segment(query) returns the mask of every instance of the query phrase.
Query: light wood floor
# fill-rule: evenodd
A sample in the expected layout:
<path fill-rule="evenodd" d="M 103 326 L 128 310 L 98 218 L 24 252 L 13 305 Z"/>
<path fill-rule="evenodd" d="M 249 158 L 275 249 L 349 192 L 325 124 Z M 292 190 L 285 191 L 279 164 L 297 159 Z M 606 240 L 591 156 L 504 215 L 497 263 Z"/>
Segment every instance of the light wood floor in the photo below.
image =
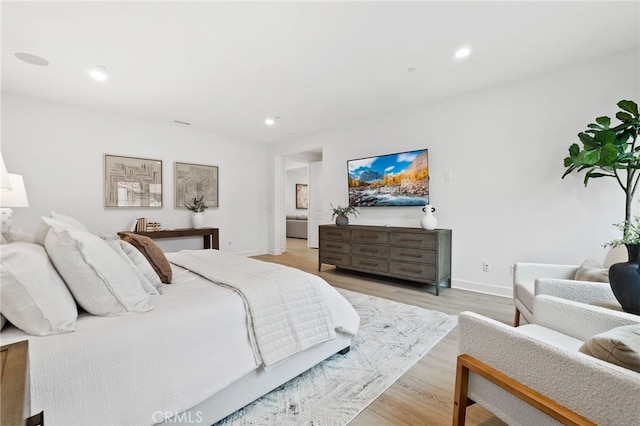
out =
<path fill-rule="evenodd" d="M 451 425 L 452 421 L 454 384 L 458 334 L 455 328 L 397 381 L 351 422 L 349 426 L 412 425 Z M 287 253 L 278 256 L 270 255 L 255 256 L 258 259 L 291 266 L 320 276 L 334 286 L 396 301 L 452 314 L 458 314 L 463 311 L 470 310 L 508 324 L 512 324 L 514 308 L 510 299 L 453 289 L 441 289 L 440 296 L 435 296 L 432 286 L 415 286 L 407 282 L 352 272 L 342 272 L 329 265 L 323 265 L 322 272 L 318 272 L 318 250 L 306 248 L 307 240 L 287 239 Z M 501 421 L 476 404 L 468 407 L 466 425 L 505 425 Z"/>

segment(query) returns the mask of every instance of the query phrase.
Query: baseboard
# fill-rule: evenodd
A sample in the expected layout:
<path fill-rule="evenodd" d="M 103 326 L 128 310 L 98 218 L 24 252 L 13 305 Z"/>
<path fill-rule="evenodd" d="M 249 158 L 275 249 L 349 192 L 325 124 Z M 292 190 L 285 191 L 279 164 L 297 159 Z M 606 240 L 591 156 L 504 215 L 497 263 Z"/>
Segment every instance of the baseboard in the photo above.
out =
<path fill-rule="evenodd" d="M 460 289 L 479 293 L 488 294 L 501 297 L 509 298 L 513 298 L 513 290 L 511 287 L 507 288 L 500 286 L 485 283 L 462 280 L 452 279 L 452 288 Z"/>

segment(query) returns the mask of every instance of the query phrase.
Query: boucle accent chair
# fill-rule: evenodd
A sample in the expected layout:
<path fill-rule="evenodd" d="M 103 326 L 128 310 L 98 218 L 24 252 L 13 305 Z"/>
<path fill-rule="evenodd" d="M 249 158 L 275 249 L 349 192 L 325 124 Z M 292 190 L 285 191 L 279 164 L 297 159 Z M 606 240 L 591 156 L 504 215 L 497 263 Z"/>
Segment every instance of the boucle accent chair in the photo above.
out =
<path fill-rule="evenodd" d="M 589 421 L 563 421 L 564 424 L 633 425 L 640 419 L 640 405 L 637 400 L 640 393 L 640 372 L 582 353 L 580 349 L 586 341 L 594 341 L 593 336 L 624 326 L 640 327 L 640 316 L 575 302 L 551 296 L 541 295 L 534 298 L 534 323 L 513 327 L 471 312 L 463 312 L 459 317 L 459 352 L 482 366 L 492 377 L 506 375 L 508 385 L 516 388 L 515 395 L 525 388 L 539 396 L 539 409 L 470 370 L 467 384 L 459 367 L 456 383 L 456 403 L 454 409 L 454 425 L 463 424 L 466 405 L 470 400 L 483 406 L 509 425 L 549 425 L 558 423 L 542 411 L 555 406 Z M 630 346 L 637 345 L 637 333 Z M 633 354 L 636 364 L 639 360 L 637 351 Z M 491 375 L 492 370 L 500 374 Z"/>
<path fill-rule="evenodd" d="M 528 323 L 532 323 L 533 313 L 533 300 L 535 295 L 542 294 L 552 295 L 583 303 L 591 303 L 595 301 L 617 301 L 608 282 L 608 269 L 612 264 L 627 261 L 626 252 L 623 246 L 609 251 L 602 266 L 589 259 L 581 265 L 573 265 L 530 263 L 519 262 L 514 265 L 513 284 L 513 297 L 515 308 L 514 326 L 519 326 L 521 315 Z"/>

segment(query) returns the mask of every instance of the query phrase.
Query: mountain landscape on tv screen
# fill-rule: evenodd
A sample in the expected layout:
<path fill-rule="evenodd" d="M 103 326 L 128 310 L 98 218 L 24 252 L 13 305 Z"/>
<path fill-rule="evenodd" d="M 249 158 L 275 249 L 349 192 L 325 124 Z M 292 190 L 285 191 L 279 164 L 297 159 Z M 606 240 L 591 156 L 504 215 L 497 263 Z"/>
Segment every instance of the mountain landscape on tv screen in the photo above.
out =
<path fill-rule="evenodd" d="M 351 206 L 421 206 L 429 204 L 429 197 L 428 154 L 427 150 L 415 151 L 348 161 L 349 202 Z"/>

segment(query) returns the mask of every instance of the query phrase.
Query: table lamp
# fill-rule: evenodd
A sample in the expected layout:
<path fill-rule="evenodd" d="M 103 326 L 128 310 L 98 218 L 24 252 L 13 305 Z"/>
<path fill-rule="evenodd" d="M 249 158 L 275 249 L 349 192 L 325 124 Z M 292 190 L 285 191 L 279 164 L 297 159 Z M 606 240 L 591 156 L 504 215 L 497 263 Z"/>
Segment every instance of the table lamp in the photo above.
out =
<path fill-rule="evenodd" d="M 0 154 L 0 161 L 1 165 L 0 174 L 0 192 L 10 191 L 11 189 L 11 185 L 7 170 L 3 159 L 1 153 Z"/>
<path fill-rule="evenodd" d="M 8 174 L 11 190 L 0 192 L 0 231 L 6 239 L 11 230 L 12 218 L 12 207 L 28 207 L 29 205 L 22 175 L 12 174 Z"/>

